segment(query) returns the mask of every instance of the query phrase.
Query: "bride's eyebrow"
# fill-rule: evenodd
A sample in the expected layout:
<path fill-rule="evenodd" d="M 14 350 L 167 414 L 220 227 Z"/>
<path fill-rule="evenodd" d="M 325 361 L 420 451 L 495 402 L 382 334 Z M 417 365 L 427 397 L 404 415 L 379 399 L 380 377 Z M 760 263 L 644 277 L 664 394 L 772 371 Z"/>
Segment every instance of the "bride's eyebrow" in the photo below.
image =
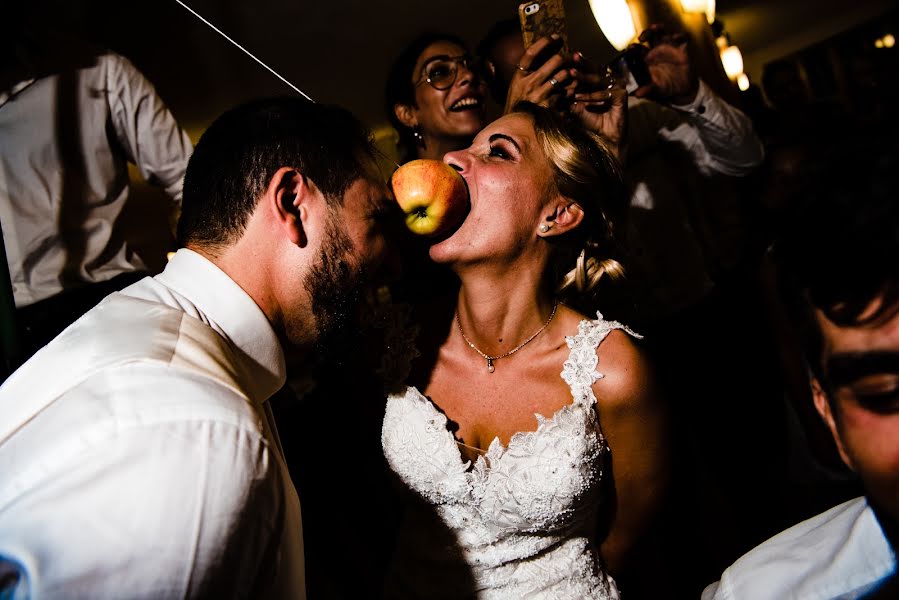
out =
<path fill-rule="evenodd" d="M 511 137 L 505 134 L 497 133 L 492 135 L 488 138 L 488 142 L 492 143 L 498 139 L 502 139 L 507 141 L 512 144 L 517 151 L 521 153 L 521 149 L 518 143 Z"/>

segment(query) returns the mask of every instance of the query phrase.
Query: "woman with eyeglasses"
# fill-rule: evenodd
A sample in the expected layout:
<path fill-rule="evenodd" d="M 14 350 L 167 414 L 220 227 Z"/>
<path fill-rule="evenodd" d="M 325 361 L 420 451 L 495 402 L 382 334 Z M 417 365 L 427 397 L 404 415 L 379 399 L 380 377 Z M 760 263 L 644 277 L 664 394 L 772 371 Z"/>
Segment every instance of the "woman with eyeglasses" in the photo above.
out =
<path fill-rule="evenodd" d="M 486 106 L 488 81 L 494 76 L 492 64 L 470 54 L 461 40 L 450 34 L 431 33 L 420 36 L 408 45 L 395 61 L 389 73 L 386 88 L 386 113 L 398 133 L 403 162 L 418 158 L 441 159 L 448 152 L 466 147 L 488 121 Z M 582 73 L 577 67 L 585 67 L 579 56 L 574 63 L 566 61 L 558 50 L 559 39 L 544 37 L 527 50 L 518 66 L 519 74 L 505 104 L 507 110 L 518 102 L 526 100 L 544 106 L 558 105 L 561 98 L 568 98 L 567 108 L 585 127 L 619 141 L 623 132 L 623 125 L 603 116 L 611 106 L 625 104 L 623 91 L 599 84 L 600 78 Z"/>
<path fill-rule="evenodd" d="M 425 34 L 413 41 L 397 58 L 389 74 L 386 89 L 386 113 L 399 134 L 403 161 L 419 158 L 441 159 L 445 153 L 466 146 L 487 123 L 486 102 L 488 73 L 484 70 L 484 63 L 475 60 L 468 52 L 463 42 L 454 36 L 446 34 Z"/>
<path fill-rule="evenodd" d="M 386 114 L 399 135 L 399 144 L 403 162 L 419 158 L 441 159 L 448 152 L 466 147 L 488 121 L 486 109 L 487 85 L 493 74 L 493 64 L 470 54 L 461 40 L 451 34 L 429 33 L 420 36 L 407 46 L 391 66 L 386 85 Z M 517 66 L 517 73 L 505 102 L 505 112 L 520 101 L 528 101 L 543 106 L 563 106 L 586 128 L 610 138 L 616 146 L 624 137 L 626 93 L 608 77 L 591 74 L 583 58 L 576 53 L 572 62 L 563 57 L 558 38 L 542 38 L 526 51 Z"/>
<path fill-rule="evenodd" d="M 430 247 L 430 259 L 453 270 L 461 285 L 451 298 L 415 309 L 419 335 L 406 350 L 408 370 L 388 397 L 382 429 L 382 445 L 387 462 L 404 489 L 404 513 L 385 596 L 391 598 L 497 598 L 618 599 L 613 576 L 657 510 L 668 472 L 666 460 L 666 421 L 634 333 L 619 323 L 579 313 L 578 306 L 592 306 L 606 283 L 620 275 L 614 235 L 627 202 L 618 165 L 609 142 L 553 110 L 522 102 L 510 113 L 482 129 L 468 148 L 446 154 L 444 161 L 460 172 L 470 190 L 471 210 L 456 232 Z"/>

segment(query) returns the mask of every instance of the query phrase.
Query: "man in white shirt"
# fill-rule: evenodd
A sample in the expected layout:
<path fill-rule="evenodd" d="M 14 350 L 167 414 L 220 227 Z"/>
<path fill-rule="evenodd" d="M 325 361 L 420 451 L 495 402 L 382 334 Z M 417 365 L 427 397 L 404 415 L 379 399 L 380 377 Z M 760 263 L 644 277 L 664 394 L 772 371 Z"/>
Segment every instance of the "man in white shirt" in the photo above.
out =
<path fill-rule="evenodd" d="M 126 242 L 121 219 L 129 194 L 128 163 L 135 165 L 145 180 L 163 191 L 169 200 L 163 211 L 174 224 L 181 200 L 181 184 L 193 145 L 150 83 L 125 57 L 75 40 L 25 30 L 0 43 L 5 54 L 0 63 L 0 121 L 3 142 L 0 146 L 0 221 L 15 305 L 23 358 L 27 358 L 105 296 L 145 276 L 148 267 Z M 161 241 L 172 237 L 163 227 L 154 233 Z"/>
<path fill-rule="evenodd" d="M 866 494 L 786 530 L 747 553 L 724 572 L 720 581 L 705 588 L 703 600 L 744 600 L 775 598 L 835 599 L 899 597 L 895 555 L 899 517 L 899 261 L 899 204 L 899 154 L 893 137 L 883 144 L 861 135 L 859 145 L 840 139 L 841 150 L 826 160 L 802 166 L 809 185 L 793 199 L 797 207 L 776 247 L 784 274 L 785 294 L 809 367 L 814 405 L 832 434 L 843 461 L 857 474 Z"/>
<path fill-rule="evenodd" d="M 396 209 L 376 165 L 370 138 L 356 119 L 341 109 L 286 98 L 259 101 L 231 110 L 212 123 L 199 142 L 187 169 L 178 238 L 182 246 L 163 272 L 109 296 L 13 374 L 0 390 L 0 569 L 6 588 L 0 591 L 15 598 L 305 598 L 300 502 L 288 473 L 267 400 L 285 383 L 284 343 L 306 354 L 344 324 L 357 299 L 377 272 L 387 249 L 381 226 Z"/>

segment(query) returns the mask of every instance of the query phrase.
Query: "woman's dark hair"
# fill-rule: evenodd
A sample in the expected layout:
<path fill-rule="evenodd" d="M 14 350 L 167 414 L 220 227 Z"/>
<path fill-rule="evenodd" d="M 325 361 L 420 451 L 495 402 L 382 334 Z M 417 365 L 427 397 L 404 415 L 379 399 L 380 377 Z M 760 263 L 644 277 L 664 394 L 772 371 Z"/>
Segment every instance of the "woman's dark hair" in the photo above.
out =
<path fill-rule="evenodd" d="M 416 107 L 413 83 L 413 71 L 420 56 L 433 43 L 444 41 L 466 48 L 465 43 L 459 37 L 449 34 L 434 32 L 429 32 L 421 35 L 414 39 L 400 54 L 395 60 L 388 73 L 385 89 L 385 110 L 390 121 L 399 134 L 399 144 L 404 161 L 415 158 L 417 154 L 417 145 L 412 129 L 403 125 L 395 115 L 394 106 L 400 104 Z"/>

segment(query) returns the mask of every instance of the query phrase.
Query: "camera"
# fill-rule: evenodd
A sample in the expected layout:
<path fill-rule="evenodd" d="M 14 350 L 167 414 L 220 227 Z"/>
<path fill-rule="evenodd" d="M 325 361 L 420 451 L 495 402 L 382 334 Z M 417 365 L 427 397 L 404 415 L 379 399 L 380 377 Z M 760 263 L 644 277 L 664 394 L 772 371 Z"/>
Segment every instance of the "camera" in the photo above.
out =
<path fill-rule="evenodd" d="M 609 63 L 608 67 L 614 72 L 626 80 L 625 88 L 629 94 L 634 92 L 638 88 L 651 83 L 651 78 L 648 67 L 645 61 L 645 56 L 649 52 L 649 48 L 642 44 L 632 44 L 621 52 Z"/>

